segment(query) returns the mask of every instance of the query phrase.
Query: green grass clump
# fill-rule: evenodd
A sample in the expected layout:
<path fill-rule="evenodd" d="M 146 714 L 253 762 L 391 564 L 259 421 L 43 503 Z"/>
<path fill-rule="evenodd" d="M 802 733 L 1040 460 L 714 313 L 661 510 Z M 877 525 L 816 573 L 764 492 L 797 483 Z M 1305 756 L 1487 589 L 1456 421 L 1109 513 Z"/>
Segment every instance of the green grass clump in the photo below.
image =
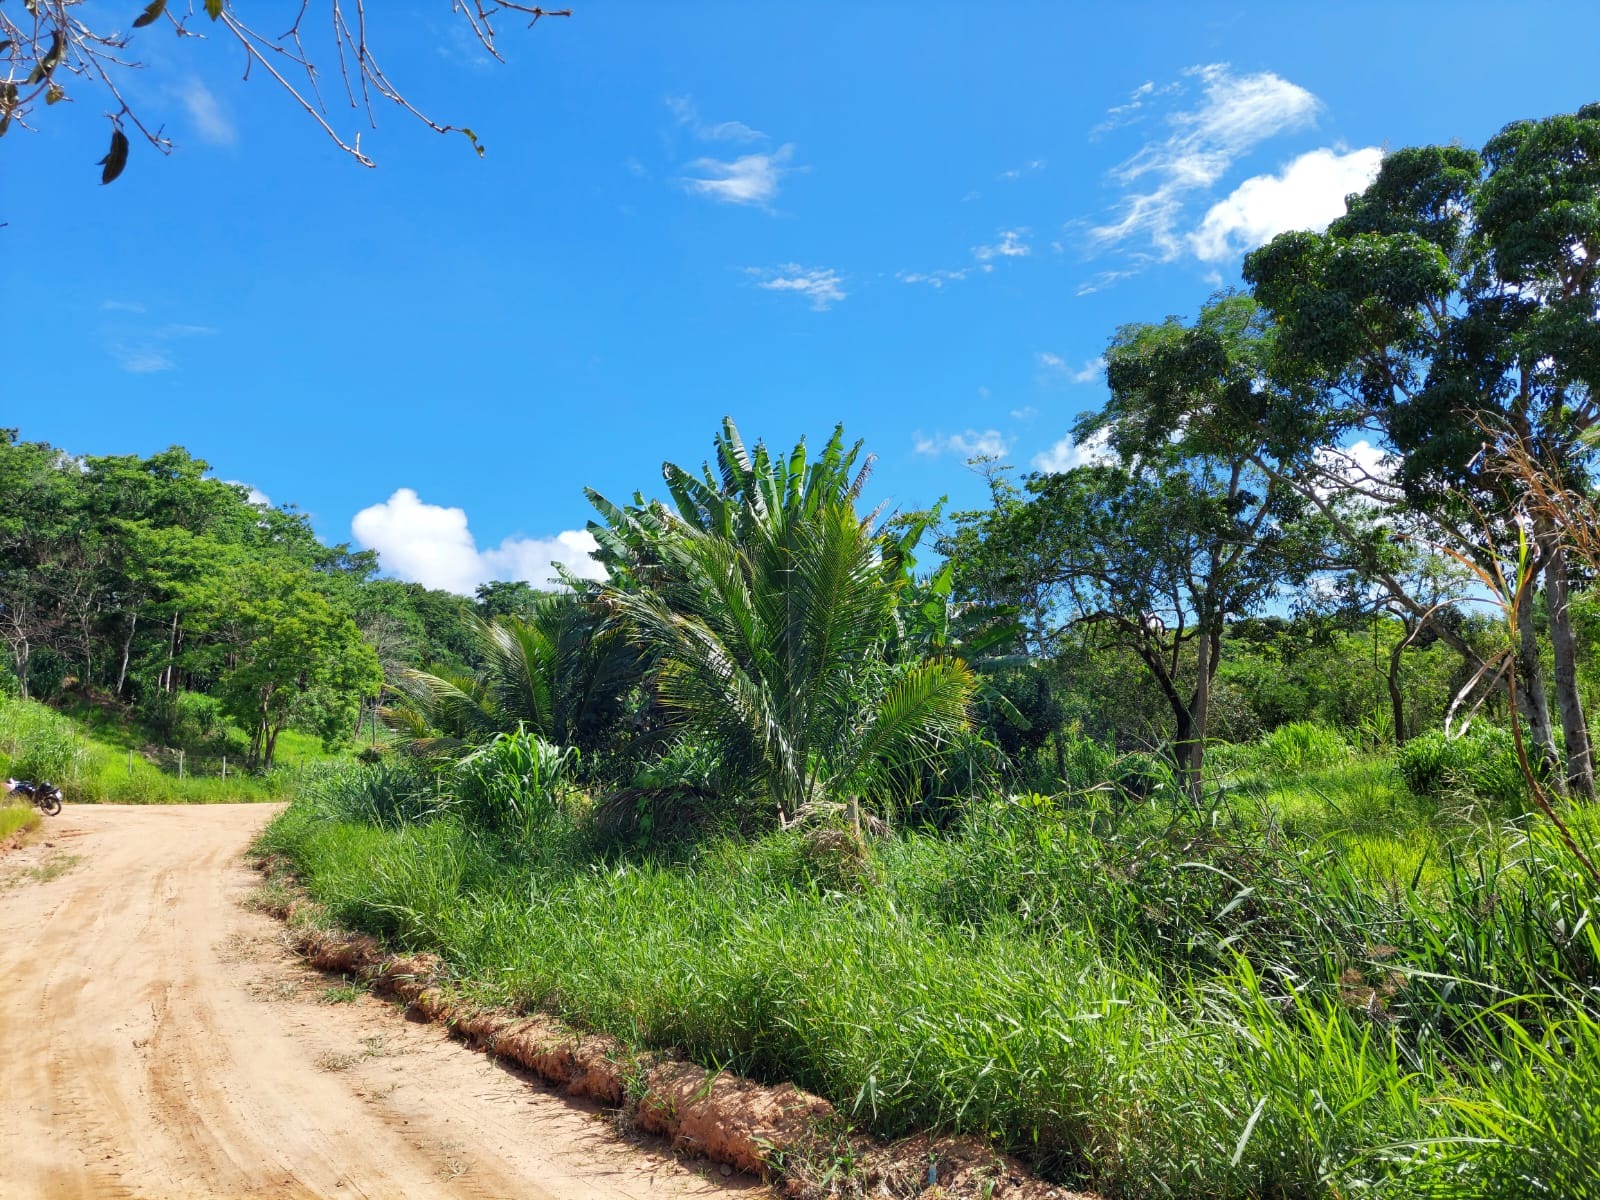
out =
<path fill-rule="evenodd" d="M 43 819 L 41 815 L 30 803 L 17 803 L 9 798 L 0 798 L 0 841 L 4 841 L 19 833 L 27 832 L 37 828 Z"/>
<path fill-rule="evenodd" d="M 1541 827 L 1439 825 L 1381 762 L 1349 761 L 1297 778 L 1258 776 L 1229 803 L 1204 813 L 1158 798 L 1131 809 L 1110 792 L 972 802 L 951 830 L 904 832 L 870 844 L 866 868 L 842 883 L 800 829 L 629 855 L 596 846 L 583 807 L 528 769 L 527 747 L 510 747 L 476 763 L 465 801 L 414 808 L 415 780 L 374 767 L 315 779 L 265 834 L 262 847 L 289 856 L 337 922 L 444 955 L 485 1000 L 552 1011 L 578 1024 L 768 1080 L 791 1080 L 830 1098 L 857 1124 L 888 1137 L 926 1128 L 977 1133 L 1028 1157 L 1047 1176 L 1122 1197 L 1594 1195 L 1595 1127 L 1554 1129 L 1563 1112 L 1592 1115 L 1596 1107 L 1595 1000 L 1600 968 L 1592 889 Z"/>
<path fill-rule="evenodd" d="M 1292 774 L 1334 766 L 1351 758 L 1350 746 L 1337 730 L 1309 721 L 1297 721 L 1278 727 L 1262 738 L 1256 748 L 1258 759 L 1270 769 L 1280 774 Z"/>

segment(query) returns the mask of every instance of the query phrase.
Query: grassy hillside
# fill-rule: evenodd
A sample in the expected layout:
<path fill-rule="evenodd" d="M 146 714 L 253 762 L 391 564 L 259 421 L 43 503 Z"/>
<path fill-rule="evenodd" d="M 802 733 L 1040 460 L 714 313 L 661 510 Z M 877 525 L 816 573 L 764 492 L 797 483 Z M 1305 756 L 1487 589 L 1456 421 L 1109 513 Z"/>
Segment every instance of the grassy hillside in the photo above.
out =
<path fill-rule="evenodd" d="M 79 702 L 66 713 L 32 700 L 0 696 L 0 775 L 55 781 L 71 802 L 150 803 L 202 803 L 281 800 L 290 797 L 307 765 L 348 757 L 326 753 L 318 739 L 287 730 L 281 737 L 277 768 L 264 775 L 249 775 L 238 769 L 243 757 L 236 754 L 223 774 L 226 740 L 183 754 L 181 778 L 179 751 L 155 745 L 133 720 L 117 710 Z"/>

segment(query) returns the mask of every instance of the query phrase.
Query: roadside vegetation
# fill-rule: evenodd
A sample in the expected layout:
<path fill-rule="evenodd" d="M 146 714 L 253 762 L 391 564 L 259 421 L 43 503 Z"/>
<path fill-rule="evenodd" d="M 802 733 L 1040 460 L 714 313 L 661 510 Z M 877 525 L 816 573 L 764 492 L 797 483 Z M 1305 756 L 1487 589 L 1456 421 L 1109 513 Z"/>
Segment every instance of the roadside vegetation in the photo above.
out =
<path fill-rule="evenodd" d="M 1399 149 L 1324 233 L 1284 233 L 1245 260 L 1247 291 L 1219 293 L 1194 318 L 1120 328 L 1106 348 L 1108 402 L 1076 423 L 1081 467 L 1025 476 L 983 460 L 989 504 L 969 512 L 872 509 L 870 457 L 843 436 L 775 451 L 724 421 L 700 470 L 664 464 L 660 497 L 589 495 L 604 577 L 542 596 L 523 584 L 486 584 L 472 601 L 378 579 L 372 556 L 321 546 L 295 511 L 257 505 L 178 449 L 150 459 L 64 459 L 56 449 L 0 437 L 0 573 L 0 627 L 11 649 L 0 749 L 16 770 L 70 778 L 85 797 L 238 795 L 210 776 L 174 783 L 170 751 L 197 765 L 239 754 L 253 788 L 296 796 L 263 837 L 338 924 L 441 956 L 460 991 L 827 1096 L 857 1127 L 888 1137 L 922 1129 L 972 1133 L 1018 1154 L 1044 1176 L 1120 1197 L 1600 1197 L 1600 842 L 1589 715 L 1596 707 L 1600 293 L 1600 106 L 1579 113 L 1510 125 L 1486 146 Z"/>

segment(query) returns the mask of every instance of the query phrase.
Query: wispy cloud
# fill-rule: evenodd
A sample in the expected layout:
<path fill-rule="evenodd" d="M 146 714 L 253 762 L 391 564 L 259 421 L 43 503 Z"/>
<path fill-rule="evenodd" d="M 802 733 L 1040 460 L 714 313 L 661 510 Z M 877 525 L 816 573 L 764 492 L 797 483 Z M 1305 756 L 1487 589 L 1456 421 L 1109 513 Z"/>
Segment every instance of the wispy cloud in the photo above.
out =
<path fill-rule="evenodd" d="M 134 374 L 150 374 L 175 369 L 178 365 L 172 343 L 214 335 L 218 332 L 214 327 L 188 323 L 170 323 L 153 328 L 141 327 L 145 323 L 134 321 L 121 324 L 106 345 L 106 349 L 121 370 Z M 146 312 L 142 305 L 108 302 L 102 306 L 107 311 L 137 315 Z"/>
<path fill-rule="evenodd" d="M 119 367 L 123 371 L 134 374 L 153 374 L 173 369 L 178 364 L 164 349 L 150 345 L 132 345 L 114 341 L 107 348 Z"/>
<path fill-rule="evenodd" d="M 1031 248 L 1023 239 L 1030 232 L 1025 228 L 1001 230 L 998 235 L 999 242 L 971 247 L 973 256 L 979 263 L 986 264 L 997 258 L 1025 257 L 1031 254 Z"/>
<path fill-rule="evenodd" d="M 108 299 L 101 302 L 101 311 L 140 314 L 146 313 L 146 307 L 143 303 L 113 299 Z"/>
<path fill-rule="evenodd" d="M 895 277 L 900 281 L 910 284 L 923 284 L 936 289 L 941 289 L 949 283 L 967 279 L 968 270 L 964 268 L 956 270 L 938 270 L 927 272 L 898 272 Z"/>
<path fill-rule="evenodd" d="M 1113 130 L 1142 120 L 1152 101 L 1181 89 L 1181 83 L 1173 82 L 1158 87 L 1153 81 L 1147 81 L 1131 91 L 1128 101 L 1107 110 L 1106 119 L 1091 131 L 1091 137 L 1099 137 Z"/>
<path fill-rule="evenodd" d="M 757 286 L 766 290 L 792 292 L 806 297 L 814 311 L 826 311 L 835 303 L 845 300 L 848 294 L 843 287 L 843 279 L 836 270 L 824 268 L 808 268 L 796 263 L 787 263 L 775 268 L 746 268 L 746 273 L 757 280 Z"/>
<path fill-rule="evenodd" d="M 687 128 L 699 139 L 710 141 L 724 141 L 746 143 L 765 139 L 767 135 L 739 121 L 706 122 L 701 117 L 695 103 L 690 96 L 668 96 L 665 102 L 678 124 Z"/>
<path fill-rule="evenodd" d="M 217 99 L 199 78 L 191 78 L 181 87 L 180 96 L 196 134 L 204 141 L 217 145 L 233 145 L 237 140 L 237 130 L 225 114 Z"/>
<path fill-rule="evenodd" d="M 1281 233 L 1297 229 L 1321 229 L 1345 211 L 1345 197 L 1365 189 L 1378 174 L 1383 152 L 1375 146 L 1345 152 L 1331 148 L 1316 149 L 1296 157 L 1278 173 L 1255 176 L 1242 182 L 1229 196 L 1213 205 L 1187 241 L 1192 251 L 1201 261 L 1222 262 L 1259 246 Z"/>
<path fill-rule="evenodd" d="M 1168 114 L 1169 136 L 1148 142 L 1109 173 L 1125 189 L 1112 219 L 1089 230 L 1090 245 L 1099 251 L 1129 245 L 1146 258 L 1168 262 L 1183 253 L 1187 244 L 1181 228 L 1188 197 L 1213 187 L 1240 157 L 1267 138 L 1311 125 L 1322 104 L 1311 92 L 1269 71 L 1236 76 L 1225 63 L 1189 68 L 1184 78 L 1198 81 L 1202 93 L 1198 105 Z M 1154 89 L 1134 98 L 1142 103 L 1159 93 Z"/>
<path fill-rule="evenodd" d="M 919 431 L 913 435 L 913 447 L 916 453 L 930 457 L 938 457 L 945 454 L 955 454 L 964 458 L 1004 456 L 1007 452 L 1010 444 L 999 430 L 987 429 L 982 431 L 968 429 L 962 433 L 948 435 L 938 434 L 929 436 Z"/>
<path fill-rule="evenodd" d="M 1036 353 L 1035 360 L 1042 377 L 1048 380 L 1064 380 L 1073 384 L 1086 384 L 1100 381 L 1104 376 L 1106 361 L 1103 356 L 1085 360 L 1080 367 L 1075 368 L 1062 357 L 1051 352 L 1042 351 Z"/>
<path fill-rule="evenodd" d="M 685 177 L 682 184 L 691 192 L 724 203 L 760 206 L 767 206 L 778 194 L 782 177 L 796 168 L 788 167 L 794 148 L 792 144 L 786 144 L 769 154 L 750 154 L 728 161 L 702 157 L 691 163 L 687 169 L 695 174 Z"/>
<path fill-rule="evenodd" d="M 1021 178 L 1025 175 L 1039 171 L 1046 166 L 1046 161 L 1042 159 L 1032 159 L 1015 168 L 1001 172 L 998 178 L 1002 180 L 1013 181 Z"/>
<path fill-rule="evenodd" d="M 1013 419 L 1020 421 L 1031 421 L 1039 415 L 1039 410 L 1031 406 L 1025 406 L 1020 408 L 1010 410 L 1010 414 Z"/>

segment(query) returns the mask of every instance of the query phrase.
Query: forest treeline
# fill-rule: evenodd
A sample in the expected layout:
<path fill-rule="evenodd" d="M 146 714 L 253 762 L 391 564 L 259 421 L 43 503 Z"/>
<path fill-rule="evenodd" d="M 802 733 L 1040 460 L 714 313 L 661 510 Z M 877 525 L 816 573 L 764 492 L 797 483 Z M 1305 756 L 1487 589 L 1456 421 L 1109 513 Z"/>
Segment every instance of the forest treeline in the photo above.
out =
<path fill-rule="evenodd" d="M 250 500 L 250 488 L 210 477 L 207 463 L 177 446 L 153 455 L 80 455 L 0 429 L 0 627 L 8 652 L 0 677 L 12 691 L 49 700 L 67 691 L 124 706 L 158 739 L 205 738 L 230 719 L 247 738 L 247 765 L 270 770 L 279 733 L 290 726 L 320 735 L 331 745 L 349 740 L 380 699 L 384 680 L 406 667 L 465 669 L 470 652 L 469 617 L 503 613 L 532 593 L 526 584 L 489 583 L 474 600 L 381 577 L 374 553 L 320 543 L 303 513 Z"/>
<path fill-rule="evenodd" d="M 374 554 L 319 543 L 302 513 L 257 503 L 179 447 L 148 457 L 86 456 L 0 434 L 0 622 L 16 689 L 43 697 L 71 687 L 133 706 L 155 731 L 172 731 L 188 709 L 226 714 L 249 739 L 249 763 L 267 768 L 285 726 L 348 739 L 383 706 L 411 744 L 470 744 L 520 723 L 589 757 L 587 770 L 621 785 L 660 756 L 699 754 L 718 787 L 757 787 L 790 812 L 817 788 L 861 790 L 863 762 L 835 778 L 826 760 L 857 738 L 869 760 L 874 715 L 905 701 L 908 720 L 947 700 L 961 716 L 877 783 L 913 802 L 995 770 L 1040 787 L 1062 777 L 1075 739 L 1164 754 L 1192 796 L 1202 794 L 1207 743 L 1248 740 L 1291 721 L 1315 719 L 1377 744 L 1515 703 L 1534 758 L 1560 789 L 1592 797 L 1589 549 L 1573 520 L 1590 488 L 1600 355 L 1595 274 L 1600 245 L 1600 105 L 1507 127 L 1480 152 L 1456 146 L 1400 149 L 1324 233 L 1284 233 L 1245 259 L 1245 290 L 1217 294 L 1197 315 L 1118 329 L 1105 352 L 1109 401 L 1075 423 L 1078 467 L 1017 478 L 1003 462 L 985 462 L 991 504 L 965 513 L 856 514 L 868 470 L 838 432 L 817 455 L 746 446 L 730 420 L 701 474 L 665 465 L 666 500 L 594 501 L 606 581 L 545 598 L 519 582 L 486 584 L 473 600 L 381 578 Z"/>

